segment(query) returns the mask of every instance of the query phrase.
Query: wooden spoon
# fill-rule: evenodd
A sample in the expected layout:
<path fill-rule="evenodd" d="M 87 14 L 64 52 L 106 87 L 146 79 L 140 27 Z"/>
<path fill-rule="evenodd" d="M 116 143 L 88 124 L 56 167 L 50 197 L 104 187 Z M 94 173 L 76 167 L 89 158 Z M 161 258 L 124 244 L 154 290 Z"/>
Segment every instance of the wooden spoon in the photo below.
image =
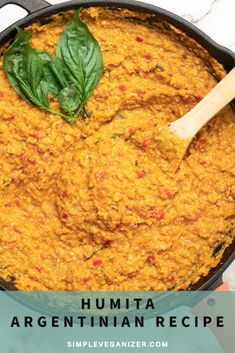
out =
<path fill-rule="evenodd" d="M 235 67 L 207 94 L 207 96 L 200 101 L 195 107 L 181 118 L 175 121 L 169 125 L 169 131 L 174 133 L 174 136 L 178 139 L 182 141 L 181 151 L 177 151 L 177 153 L 171 167 L 176 172 L 186 152 L 189 145 L 194 137 L 203 126 L 217 113 L 235 98 Z"/>
<path fill-rule="evenodd" d="M 208 93 L 206 97 L 201 100 L 196 106 L 181 118 L 177 120 L 170 124 L 168 130 L 177 141 L 175 144 L 175 156 L 173 160 L 171 160 L 171 165 L 170 170 L 174 172 L 178 170 L 180 164 L 192 140 L 197 133 L 210 119 L 230 102 L 234 99 L 235 95 L 235 68 L 233 68 L 212 90 Z"/>
<path fill-rule="evenodd" d="M 186 151 L 193 138 L 202 127 L 217 113 L 230 102 L 235 98 L 235 68 L 233 68 L 209 93 L 205 98 L 198 103 L 194 108 L 183 116 L 172 123 L 169 126 L 170 131 L 174 133 L 177 137 L 184 140 L 185 146 L 185 151 Z M 178 167 L 181 161 L 181 159 L 178 163 Z"/>

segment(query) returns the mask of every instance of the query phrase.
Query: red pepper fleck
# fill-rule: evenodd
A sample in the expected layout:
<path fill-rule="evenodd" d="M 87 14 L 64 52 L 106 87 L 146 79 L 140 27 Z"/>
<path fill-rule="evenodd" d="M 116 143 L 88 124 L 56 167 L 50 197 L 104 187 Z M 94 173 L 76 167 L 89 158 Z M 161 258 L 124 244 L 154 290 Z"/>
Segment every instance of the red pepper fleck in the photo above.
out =
<path fill-rule="evenodd" d="M 69 216 L 70 215 L 66 212 L 65 211 L 62 215 L 62 218 L 65 220 L 67 220 Z"/>
<path fill-rule="evenodd" d="M 134 278 L 136 274 L 134 273 L 132 273 L 128 275 L 128 278 Z"/>
<path fill-rule="evenodd" d="M 122 226 L 123 225 L 122 222 L 118 222 L 120 223 L 117 223 L 115 228 L 118 229 L 120 229 Z"/>
<path fill-rule="evenodd" d="M 150 217 L 152 217 L 156 219 L 163 219 L 165 215 L 164 212 L 165 211 L 161 211 L 153 210 L 150 212 Z"/>
<path fill-rule="evenodd" d="M 41 219 L 37 221 L 38 224 L 43 225 L 46 223 L 45 219 Z"/>
<path fill-rule="evenodd" d="M 185 102 L 189 102 L 190 100 L 190 95 L 186 94 L 183 96 L 182 95 L 182 100 Z"/>
<path fill-rule="evenodd" d="M 174 193 L 168 189 L 166 188 L 162 191 L 164 191 L 166 195 L 170 198 L 173 198 L 174 197 Z"/>
<path fill-rule="evenodd" d="M 61 195 L 61 198 L 67 198 L 68 196 L 68 195 L 67 191 L 63 191 Z"/>
<path fill-rule="evenodd" d="M 129 137 L 135 134 L 137 129 L 135 128 L 130 128 L 128 132 Z"/>
<path fill-rule="evenodd" d="M 4 98 L 4 94 L 1 90 L 0 92 L 0 100 L 1 100 Z"/>
<path fill-rule="evenodd" d="M 23 233 L 15 226 L 17 225 L 13 225 L 12 229 L 13 229 L 14 232 L 19 233 Z"/>
<path fill-rule="evenodd" d="M 42 271 L 41 267 L 37 266 L 36 265 L 35 270 L 40 273 L 42 272 Z"/>
<path fill-rule="evenodd" d="M 126 86 L 124 85 L 119 85 L 119 87 L 118 87 L 121 92 L 124 92 L 126 90 Z"/>
<path fill-rule="evenodd" d="M 210 162 L 203 160 L 199 160 L 200 164 L 204 166 L 206 168 L 212 167 L 211 166 L 212 164 Z"/>
<path fill-rule="evenodd" d="M 32 138 L 39 139 L 39 135 L 36 133 L 30 135 Z"/>
<path fill-rule="evenodd" d="M 176 279 L 174 275 L 172 274 L 168 276 L 168 280 L 171 282 L 174 282 Z"/>
<path fill-rule="evenodd" d="M 34 152 L 38 152 L 37 147 L 36 145 L 31 145 L 31 149 L 32 148 Z"/>
<path fill-rule="evenodd" d="M 88 284 L 88 283 L 90 280 L 90 278 L 88 277 L 84 277 L 83 279 L 83 283 L 84 285 Z"/>
<path fill-rule="evenodd" d="M 15 184 L 16 184 L 17 180 L 14 176 L 11 180 L 12 183 Z"/>
<path fill-rule="evenodd" d="M 22 162 L 25 158 L 25 154 L 24 153 L 20 153 L 19 156 L 19 158 Z"/>
<path fill-rule="evenodd" d="M 38 154 L 43 154 L 43 150 L 38 146 L 36 146 Z M 46 157 L 45 156 L 45 158 L 46 158 Z"/>
<path fill-rule="evenodd" d="M 28 158 L 28 160 L 31 164 L 35 165 L 36 163 L 36 161 L 34 159 L 30 158 Z"/>
<path fill-rule="evenodd" d="M 128 225 L 130 229 L 137 229 L 138 228 L 138 224 L 133 223 L 129 223 Z"/>
<path fill-rule="evenodd" d="M 216 247 L 218 244 L 218 242 L 215 242 L 210 245 L 210 246 L 212 249 L 216 248 Z"/>
<path fill-rule="evenodd" d="M 145 55 L 145 59 L 148 61 L 152 61 L 153 59 L 153 58 L 150 54 L 146 54 L 148 55 Z"/>
<path fill-rule="evenodd" d="M 138 97 L 139 95 L 142 99 L 143 98 L 146 92 L 145 90 L 138 90 L 137 94 L 138 92 Z"/>
<path fill-rule="evenodd" d="M 5 120 L 10 121 L 11 121 L 16 119 L 16 114 L 13 114 L 5 118 Z"/>
<path fill-rule="evenodd" d="M 203 97 L 199 95 L 195 95 L 194 97 L 197 102 L 200 102 L 203 98 Z"/>
<path fill-rule="evenodd" d="M 135 38 L 135 41 L 140 42 L 138 43 L 143 42 L 143 38 L 142 38 L 138 36 Z"/>
<path fill-rule="evenodd" d="M 196 150 L 204 150 L 206 146 L 206 142 L 205 140 L 201 138 L 202 139 L 200 139 L 194 143 L 194 146 Z"/>
<path fill-rule="evenodd" d="M 15 198 L 15 202 L 16 206 L 20 207 L 21 205 L 21 200 L 17 198 L 16 200 Z"/>
<path fill-rule="evenodd" d="M 196 212 L 188 215 L 187 214 L 183 216 L 183 219 L 184 223 L 188 224 L 194 221 L 197 221 L 199 219 L 200 215 L 200 211 L 198 209 Z"/>
<path fill-rule="evenodd" d="M 144 171 L 139 170 L 139 171 L 136 172 L 137 176 L 139 179 L 144 177 L 145 175 Z"/>
<path fill-rule="evenodd" d="M 144 218 L 146 218 L 147 214 L 146 215 L 146 210 L 140 210 L 139 213 L 140 216 Z"/>
<path fill-rule="evenodd" d="M 148 146 L 148 142 L 149 141 L 146 140 L 142 141 L 141 146 L 140 144 L 141 149 L 146 150 L 146 149 Z"/>
<path fill-rule="evenodd" d="M 99 178 L 102 179 L 108 175 L 106 171 L 104 171 L 99 174 Z"/>
<path fill-rule="evenodd" d="M 198 150 L 204 150 L 205 148 L 205 142 L 199 142 L 196 146 L 195 148 Z"/>
<path fill-rule="evenodd" d="M 40 258 L 43 260 L 45 260 L 49 257 L 48 256 L 43 254 L 41 256 L 40 254 Z"/>
<path fill-rule="evenodd" d="M 93 266 L 98 267 L 102 265 L 103 263 L 101 259 L 95 259 L 93 262 Z"/>
<path fill-rule="evenodd" d="M 103 238 L 102 243 L 107 246 L 111 245 L 112 241 L 112 240 L 107 238 Z"/>
<path fill-rule="evenodd" d="M 147 261 L 152 264 L 154 263 L 156 259 L 155 255 L 151 254 L 153 255 L 149 255 L 147 258 Z"/>
<path fill-rule="evenodd" d="M 9 203 L 5 203 L 4 206 L 5 207 L 12 207 L 12 203 L 8 202 Z"/>
<path fill-rule="evenodd" d="M 9 250 L 13 250 L 14 249 L 16 244 L 15 245 L 16 241 L 12 241 L 6 248 Z M 9 264 L 8 264 L 9 266 L 11 265 Z"/>

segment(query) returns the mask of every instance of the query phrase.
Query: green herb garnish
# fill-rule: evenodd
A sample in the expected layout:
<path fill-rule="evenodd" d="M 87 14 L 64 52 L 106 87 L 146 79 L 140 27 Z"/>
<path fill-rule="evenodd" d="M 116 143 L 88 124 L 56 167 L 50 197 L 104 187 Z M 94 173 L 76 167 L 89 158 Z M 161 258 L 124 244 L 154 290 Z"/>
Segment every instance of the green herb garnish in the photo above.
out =
<path fill-rule="evenodd" d="M 123 114 L 119 113 L 118 116 L 122 121 L 123 119 L 124 121 L 125 117 Z"/>
<path fill-rule="evenodd" d="M 48 52 L 47 51 L 37 50 L 37 53 L 43 62 L 44 76 L 48 86 L 49 94 L 50 92 L 53 96 L 58 97 L 60 91 L 66 87 L 67 87 L 68 83 L 66 79 L 63 66 L 60 60 L 61 59 L 59 59 Z"/>
<path fill-rule="evenodd" d="M 20 29 L 18 29 L 18 37 L 9 49 L 4 53 L 4 69 L 7 75 L 9 81 L 16 92 L 19 95 L 26 101 L 43 109 L 49 110 L 48 88 L 45 79 L 43 69 L 43 65 L 40 58 L 34 49 L 30 46 L 29 42 L 31 38 L 31 34 Z"/>
<path fill-rule="evenodd" d="M 121 133 L 113 133 L 112 136 L 113 139 L 116 139 L 123 136 L 123 134 Z"/>
<path fill-rule="evenodd" d="M 101 50 L 98 43 L 92 35 L 87 27 L 80 19 L 79 12 L 77 12 L 73 18 L 69 21 L 60 37 L 57 47 L 57 57 L 61 59 L 65 69 L 65 74 L 69 82 L 73 83 L 67 91 L 63 93 L 63 99 L 68 101 L 68 105 L 66 102 L 66 110 L 70 103 L 71 99 L 79 102 L 78 106 L 72 110 L 81 112 L 80 111 L 84 104 L 90 96 L 98 83 L 102 75 L 103 66 Z M 76 95 L 76 99 L 72 98 Z M 76 89 L 77 93 L 74 93 Z"/>
<path fill-rule="evenodd" d="M 78 10 L 73 17 L 67 24 L 59 39 L 55 56 L 46 51 L 39 50 L 32 48 L 30 44 L 31 34 L 21 29 L 17 29 L 18 36 L 14 43 L 5 51 L 3 64 L 4 69 L 9 81 L 16 93 L 29 103 L 51 113 L 61 115 L 68 123 L 73 124 L 81 112 L 84 112 L 84 105 L 93 92 L 99 81 L 102 75 L 103 67 L 102 54 L 98 43 L 85 24 L 80 20 L 80 10 Z M 49 94 L 53 95 L 59 102 L 61 111 L 55 111 L 50 108 Z"/>
<path fill-rule="evenodd" d="M 157 64 L 156 63 L 155 68 L 160 70 L 162 72 L 166 71 L 165 70 L 163 66 L 159 64 Z"/>

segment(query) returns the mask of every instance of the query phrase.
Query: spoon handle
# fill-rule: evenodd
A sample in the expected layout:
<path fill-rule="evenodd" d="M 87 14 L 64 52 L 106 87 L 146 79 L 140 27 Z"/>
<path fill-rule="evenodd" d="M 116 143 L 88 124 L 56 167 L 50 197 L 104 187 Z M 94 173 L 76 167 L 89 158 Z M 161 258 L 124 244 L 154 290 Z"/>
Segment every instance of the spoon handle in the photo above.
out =
<path fill-rule="evenodd" d="M 186 138 L 188 139 L 193 138 L 200 129 L 217 113 L 230 102 L 234 99 L 235 95 L 235 67 L 205 96 L 205 98 L 198 103 L 192 110 L 187 113 L 182 117 L 174 122 L 170 124 L 170 130 L 174 132 L 181 138 Z"/>

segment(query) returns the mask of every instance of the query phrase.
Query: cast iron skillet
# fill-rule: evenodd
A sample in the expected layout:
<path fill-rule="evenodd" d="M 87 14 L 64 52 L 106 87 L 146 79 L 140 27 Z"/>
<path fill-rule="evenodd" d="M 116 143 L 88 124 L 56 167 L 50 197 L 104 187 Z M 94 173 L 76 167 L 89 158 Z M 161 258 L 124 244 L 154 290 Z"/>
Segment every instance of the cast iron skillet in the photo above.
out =
<path fill-rule="evenodd" d="M 126 8 L 137 11 L 140 11 L 153 14 L 160 20 L 166 21 L 172 24 L 176 27 L 182 30 L 190 37 L 194 39 L 204 47 L 210 54 L 213 57 L 222 64 L 226 71 L 229 72 L 235 65 L 235 54 L 226 48 L 221 46 L 216 43 L 204 33 L 185 20 L 178 16 L 165 10 L 155 6 L 131 0 L 111 0 L 107 1 L 91 0 L 76 0 L 68 1 L 64 3 L 56 5 L 51 5 L 43 0 L 0 0 L 0 7 L 9 4 L 16 4 L 24 8 L 28 12 L 28 16 L 27 16 L 5 30 L 0 35 L 0 45 L 4 45 L 8 41 L 14 37 L 16 33 L 15 26 L 26 26 L 35 21 L 42 21 L 51 15 L 60 11 L 67 10 L 72 8 L 96 6 L 110 6 Z M 211 290 L 216 288 L 222 281 L 222 274 L 235 258 L 235 239 L 232 244 L 225 250 L 221 261 L 216 268 L 211 269 L 207 276 L 202 277 L 198 282 L 192 285 L 189 289 L 192 290 Z M 0 289 L 5 290 L 17 290 L 13 283 L 7 282 L 0 279 Z"/>

